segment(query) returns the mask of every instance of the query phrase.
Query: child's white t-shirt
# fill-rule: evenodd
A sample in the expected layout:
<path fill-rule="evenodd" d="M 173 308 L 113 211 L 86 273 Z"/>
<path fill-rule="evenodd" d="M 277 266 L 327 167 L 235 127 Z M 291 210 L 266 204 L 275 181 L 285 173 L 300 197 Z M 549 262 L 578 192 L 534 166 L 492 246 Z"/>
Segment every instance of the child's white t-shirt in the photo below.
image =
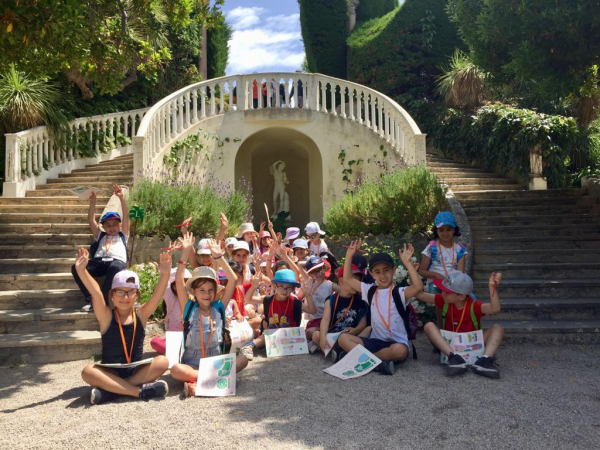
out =
<path fill-rule="evenodd" d="M 453 257 L 453 253 L 452 248 L 446 248 L 438 242 L 436 244 L 437 250 L 433 258 L 432 257 L 433 250 L 431 243 L 422 251 L 422 255 L 428 256 L 431 260 L 430 268 L 425 268 L 425 270 L 445 275 L 451 271 L 456 269 L 458 262 L 459 254 L 461 258 L 466 255 L 466 251 L 463 246 L 457 243 L 453 243 L 454 249 L 454 265 L 452 265 Z M 446 271 L 443 269 L 445 265 Z"/>
<path fill-rule="evenodd" d="M 111 258 L 125 262 L 127 261 L 127 250 L 120 235 L 118 234 L 112 236 L 106 235 L 100 240 L 98 249 L 93 257 L 98 258 Z M 100 236 L 100 232 L 96 238 L 96 240 Z M 108 252 L 107 249 L 107 244 L 108 246 Z"/>
<path fill-rule="evenodd" d="M 309 314 L 308 316 L 309 320 L 319 319 L 323 317 L 324 307 L 325 301 L 330 297 L 333 292 L 333 284 L 330 280 L 325 280 L 322 284 L 316 288 L 312 294 L 314 302 L 316 306 L 317 310 L 315 314 Z M 316 284 L 312 284 L 310 289 L 312 290 Z"/>
<path fill-rule="evenodd" d="M 390 288 L 377 290 L 371 303 L 370 310 L 372 331 L 371 332 L 370 338 L 384 340 L 389 340 L 390 337 L 395 342 L 404 344 L 408 346 L 408 338 L 406 328 L 394 302 L 393 295 L 390 295 L 390 289 L 394 288 L 392 285 Z M 368 302 L 368 291 L 374 284 L 361 283 L 361 292 L 364 300 Z M 406 301 L 404 292 L 407 287 L 399 287 L 398 289 L 404 307 L 406 308 Z M 383 318 L 387 324 L 389 314 L 389 330 L 382 319 Z"/>
<path fill-rule="evenodd" d="M 320 243 L 317 245 L 310 243 L 309 246 L 309 251 L 313 254 L 319 257 L 321 253 L 329 251 L 326 242 L 321 239 Z"/>

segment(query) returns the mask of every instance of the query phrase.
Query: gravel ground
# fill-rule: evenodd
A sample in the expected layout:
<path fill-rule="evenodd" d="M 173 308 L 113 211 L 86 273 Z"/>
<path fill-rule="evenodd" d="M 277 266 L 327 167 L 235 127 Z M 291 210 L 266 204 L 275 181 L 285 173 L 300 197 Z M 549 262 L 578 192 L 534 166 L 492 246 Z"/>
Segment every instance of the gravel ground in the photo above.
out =
<path fill-rule="evenodd" d="M 446 378 L 428 344 L 420 337 L 417 346 L 420 358 L 398 367 L 394 377 L 372 373 L 355 380 L 341 381 L 322 372 L 329 364 L 322 356 L 307 355 L 269 359 L 258 357 L 238 377 L 237 396 L 219 399 L 182 397 L 182 385 L 165 375 L 171 389 L 167 398 L 146 403 L 126 398 L 99 406 L 89 405 L 90 388 L 81 381 L 80 372 L 88 361 L 46 365 L 27 365 L 0 369 L 0 449 L 102 448 L 111 449 L 140 448 L 245 448 L 387 448 L 429 449 L 433 447 L 469 449 L 473 448 L 584 449 L 600 448 L 600 346 L 542 346 L 531 344 L 508 345 L 502 348 L 499 357 L 501 381 L 489 380 L 469 373 L 457 378 Z"/>

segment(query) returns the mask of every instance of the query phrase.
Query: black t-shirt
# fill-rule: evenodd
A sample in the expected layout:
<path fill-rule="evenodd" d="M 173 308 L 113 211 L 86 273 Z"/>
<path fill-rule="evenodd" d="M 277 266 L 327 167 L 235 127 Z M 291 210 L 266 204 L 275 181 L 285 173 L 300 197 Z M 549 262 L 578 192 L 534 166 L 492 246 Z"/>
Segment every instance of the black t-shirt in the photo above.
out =
<path fill-rule="evenodd" d="M 368 309 L 368 305 L 362 298 L 361 294 L 357 293 L 352 297 L 341 297 L 338 293 L 334 293 L 326 301 L 330 302 L 331 311 L 331 315 L 329 327 L 331 333 L 340 332 L 347 328 L 353 328 L 359 325 L 362 318 L 366 316 Z"/>
<path fill-rule="evenodd" d="M 101 338 L 102 344 L 102 363 L 118 363 L 123 364 L 127 363 L 126 357 L 124 352 L 123 345 L 118 323 L 113 312 L 112 319 L 109 328 L 103 333 Z M 141 361 L 143 353 L 143 345 L 145 334 L 145 330 L 137 311 L 136 312 L 136 319 L 137 323 L 132 355 L 131 362 Z M 128 353 L 131 348 L 131 341 L 134 329 L 134 322 L 122 326 L 125 340 L 127 347 Z"/>

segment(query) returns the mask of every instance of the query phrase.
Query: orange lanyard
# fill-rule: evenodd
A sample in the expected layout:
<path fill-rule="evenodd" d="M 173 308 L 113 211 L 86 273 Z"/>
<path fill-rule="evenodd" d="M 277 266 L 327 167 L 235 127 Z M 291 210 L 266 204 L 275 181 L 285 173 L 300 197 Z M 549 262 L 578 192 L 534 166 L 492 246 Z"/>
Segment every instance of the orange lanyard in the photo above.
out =
<path fill-rule="evenodd" d="M 273 316 L 274 306 L 274 302 L 277 301 L 274 296 L 273 298 L 270 305 L 269 317 L 272 318 Z M 284 309 L 284 314 L 287 318 L 287 314 L 290 301 L 291 295 L 288 295 L 288 297 L 285 310 Z M 278 317 L 278 322 L 279 323 L 275 324 L 278 329 L 281 322 L 281 317 Z"/>
<path fill-rule="evenodd" d="M 213 332 L 213 321 L 212 308 L 211 306 L 210 313 L 210 333 L 209 340 L 205 349 L 204 345 L 204 341 L 203 336 L 204 332 L 202 324 L 202 318 L 203 316 L 201 310 L 199 310 L 199 318 L 200 338 L 202 357 L 206 357 L 206 353 L 208 350 L 211 340 L 212 342 Z"/>
<path fill-rule="evenodd" d="M 113 315 L 115 315 L 118 323 L 123 345 L 124 352 L 127 362 L 127 363 L 131 363 L 131 360 L 136 332 L 137 321 L 135 311 L 132 307 L 133 323 L 133 333 L 131 341 L 131 345 L 129 353 L 127 351 L 126 341 L 124 335 L 122 326 L 119 314 L 115 310 Z"/>
<path fill-rule="evenodd" d="M 114 234 L 111 238 L 110 244 L 109 246 L 107 236 L 105 236 L 105 250 L 107 257 L 112 246 L 115 237 Z"/>
<path fill-rule="evenodd" d="M 455 332 L 460 332 L 457 330 L 459 330 L 462 324 L 464 317 L 465 313 L 465 309 L 466 311 L 468 304 L 468 300 L 463 307 L 463 308 L 460 321 L 458 325 L 458 327 L 454 328 L 454 323 L 453 314 L 455 307 L 451 309 L 451 319 L 454 333 Z"/>
<path fill-rule="evenodd" d="M 336 325 L 344 319 L 344 318 L 348 313 L 351 308 L 354 299 L 354 295 L 353 295 L 350 303 L 346 309 L 343 315 L 334 323 L 332 327 L 330 327 L 328 331 L 329 331 L 336 327 Z M 337 309 L 337 306 L 340 295 L 338 292 L 337 295 L 333 312 L 333 315 Z"/>
<path fill-rule="evenodd" d="M 327 280 L 325 279 L 323 279 L 319 284 L 311 289 L 309 294 L 307 295 L 311 296 L 315 293 L 318 288 Z"/>
<path fill-rule="evenodd" d="M 393 287 L 390 287 L 389 289 L 388 318 L 388 322 L 386 323 L 383 316 L 380 311 L 378 305 L 378 288 L 376 289 L 375 296 L 375 302 L 377 311 L 385 327 L 387 328 L 389 335 L 390 339 L 392 337 L 392 333 L 390 329 L 391 319 L 391 307 L 392 291 Z"/>
<path fill-rule="evenodd" d="M 438 239 L 438 247 L 440 251 L 440 256 L 442 263 L 442 265 L 446 275 L 448 275 L 448 272 L 446 268 L 443 256 L 443 248 Z M 454 268 L 455 260 L 455 253 L 454 242 L 452 242 L 452 261 L 451 270 L 455 269 Z"/>

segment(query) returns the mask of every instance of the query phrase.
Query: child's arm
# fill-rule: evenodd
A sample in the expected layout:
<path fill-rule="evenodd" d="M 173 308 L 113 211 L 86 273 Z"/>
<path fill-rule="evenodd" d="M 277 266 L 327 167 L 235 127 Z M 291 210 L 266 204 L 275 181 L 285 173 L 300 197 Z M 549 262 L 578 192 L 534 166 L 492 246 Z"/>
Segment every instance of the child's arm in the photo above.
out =
<path fill-rule="evenodd" d="M 457 270 L 458 270 L 464 273 L 465 271 L 465 266 L 466 258 L 464 254 L 458 261 L 457 264 Z"/>
<path fill-rule="evenodd" d="M 228 226 L 228 220 L 224 213 L 222 211 L 220 214 L 221 222 L 221 224 L 219 232 L 217 237 L 217 241 L 220 245 L 222 241 L 224 241 L 226 233 Z"/>
<path fill-rule="evenodd" d="M 93 309 L 100 326 L 100 331 L 103 332 L 108 328 L 112 319 L 112 311 L 106 304 L 101 290 L 97 282 L 89 273 L 86 269 L 89 259 L 89 254 L 88 250 L 84 248 L 80 248 L 76 257 L 75 268 L 81 280 L 90 293 L 92 300 Z"/>
<path fill-rule="evenodd" d="M 268 217 L 267 219 L 268 221 L 268 229 L 273 239 L 273 241 L 277 243 L 278 244 L 282 243 L 281 242 L 278 238 L 278 237 L 274 230 L 273 225 L 273 224 Z"/>
<path fill-rule="evenodd" d="M 366 328 L 367 324 L 367 320 L 366 316 L 361 319 L 361 320 L 357 326 L 353 328 L 348 328 L 346 332 L 352 335 L 357 336 Z"/>
<path fill-rule="evenodd" d="M 404 244 L 403 250 L 399 250 L 399 255 L 402 262 L 406 268 L 409 274 L 411 285 L 406 288 L 405 293 L 405 297 L 407 301 L 411 298 L 414 297 L 423 290 L 423 284 L 422 280 L 420 276 L 411 262 L 411 259 L 414 253 L 414 247 L 410 244 Z"/>
<path fill-rule="evenodd" d="M 346 252 L 346 256 L 344 265 L 343 276 L 344 281 L 350 285 L 355 291 L 360 292 L 362 291 L 361 282 L 352 277 L 352 261 L 353 257 L 358 249 L 360 248 L 361 244 L 361 240 L 357 240 L 352 242 L 348 247 Z"/>
<path fill-rule="evenodd" d="M 125 236 L 129 236 L 129 212 L 128 205 L 125 199 L 123 190 L 120 186 L 115 184 L 113 187 L 114 194 L 119 198 L 121 205 L 122 213 L 122 217 L 121 230 Z"/>
<path fill-rule="evenodd" d="M 301 274 L 300 269 L 296 263 L 290 258 L 287 252 L 287 248 L 280 246 L 279 249 L 281 258 L 287 263 L 290 268 L 290 269 L 294 271 L 296 275 L 296 280 L 299 281 L 301 280 Z M 308 276 L 304 270 L 304 272 L 307 276 L 308 278 Z"/>
<path fill-rule="evenodd" d="M 97 198 L 95 193 L 93 191 L 89 198 L 90 202 L 88 212 L 88 223 L 91 231 L 95 238 L 97 237 L 100 230 L 98 225 L 95 219 L 95 210 Z M 87 262 L 86 265 L 87 267 Z"/>
<path fill-rule="evenodd" d="M 303 301 L 302 311 L 307 313 L 310 314 L 314 314 L 317 312 L 317 308 L 314 302 L 313 296 L 307 294 L 308 290 L 304 284 L 303 283 L 302 289 L 304 293 L 306 294 Z"/>
<path fill-rule="evenodd" d="M 501 305 L 499 296 L 497 290 L 497 286 L 501 283 L 502 274 L 499 272 L 492 272 L 489 279 L 489 287 L 490 293 L 491 303 L 486 303 L 482 304 L 481 309 L 483 314 L 488 315 L 493 315 L 499 313 L 501 310 Z"/>
<path fill-rule="evenodd" d="M 445 279 L 444 275 L 434 272 L 427 270 L 429 268 L 431 261 L 430 257 L 422 254 L 421 264 L 419 272 L 418 272 L 421 277 L 428 279 Z M 463 262 L 463 270 L 464 268 L 464 260 Z"/>
<path fill-rule="evenodd" d="M 331 298 L 326 300 L 324 306 L 324 310 L 322 319 L 320 325 L 320 333 L 319 346 L 324 353 L 326 347 L 327 341 L 326 337 L 329 330 L 329 326 L 331 318 Z"/>
<path fill-rule="evenodd" d="M 139 308 L 140 319 L 145 326 L 147 319 L 154 313 L 163 297 L 167 287 L 171 269 L 172 261 L 170 254 L 167 252 L 162 252 L 160 256 L 158 268 L 160 273 L 160 277 L 154 289 L 153 293 L 147 302 Z"/>
<path fill-rule="evenodd" d="M 420 301 L 425 302 L 423 303 L 435 304 L 435 294 L 427 293 L 422 291 L 416 295 L 416 298 Z"/>
<path fill-rule="evenodd" d="M 241 322 L 243 321 L 243 318 L 236 301 L 232 302 L 233 308 L 233 317 L 236 321 Z"/>
<path fill-rule="evenodd" d="M 180 246 L 182 250 L 180 257 L 181 258 L 178 262 L 175 280 L 176 280 L 177 294 L 181 312 L 183 312 L 188 301 L 189 297 L 185 284 L 184 278 L 187 261 L 190 255 L 190 251 L 194 248 L 194 238 L 192 232 L 186 232 L 179 240 Z"/>
<path fill-rule="evenodd" d="M 223 270 L 228 280 L 228 282 L 223 293 L 221 301 L 225 308 L 226 308 L 234 294 L 236 286 L 237 276 L 224 257 L 224 252 L 221 248 L 220 244 L 214 240 L 209 241 L 209 247 L 214 261 L 216 262 L 217 266 Z"/>
<path fill-rule="evenodd" d="M 273 242 L 272 241 L 269 251 L 266 262 L 266 274 L 268 278 L 273 279 L 274 275 L 272 269 L 272 265 L 273 257 L 274 257 L 277 246 L 278 245 Z"/>

